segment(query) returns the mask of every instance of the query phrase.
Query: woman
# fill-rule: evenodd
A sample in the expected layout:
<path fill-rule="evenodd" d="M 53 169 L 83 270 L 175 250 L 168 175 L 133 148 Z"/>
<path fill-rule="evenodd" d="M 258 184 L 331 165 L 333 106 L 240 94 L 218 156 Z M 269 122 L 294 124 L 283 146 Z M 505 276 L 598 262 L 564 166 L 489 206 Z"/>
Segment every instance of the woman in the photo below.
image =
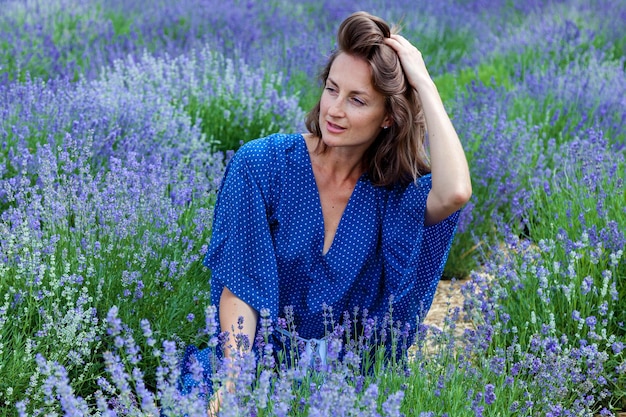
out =
<path fill-rule="evenodd" d="M 251 342 L 255 338 L 260 310 L 267 307 L 274 322 L 291 305 L 297 330 L 302 339 L 324 338 L 324 305 L 339 313 L 358 307 L 380 318 L 389 310 L 391 300 L 395 320 L 416 324 L 428 311 L 451 244 L 459 210 L 471 197 L 470 175 L 462 146 L 418 50 L 379 18 L 360 11 L 348 17 L 338 28 L 338 49 L 332 53 L 321 75 L 324 88 L 317 106 L 307 115 L 307 134 L 276 134 L 247 143 L 235 154 L 226 171 L 215 209 L 212 239 L 204 262 L 212 271 L 211 291 L 213 303 L 218 305 L 220 328 L 231 334 L 231 346 L 235 346 L 233 329 L 239 329 Z M 225 357 L 233 354 L 230 348 L 223 348 Z"/>

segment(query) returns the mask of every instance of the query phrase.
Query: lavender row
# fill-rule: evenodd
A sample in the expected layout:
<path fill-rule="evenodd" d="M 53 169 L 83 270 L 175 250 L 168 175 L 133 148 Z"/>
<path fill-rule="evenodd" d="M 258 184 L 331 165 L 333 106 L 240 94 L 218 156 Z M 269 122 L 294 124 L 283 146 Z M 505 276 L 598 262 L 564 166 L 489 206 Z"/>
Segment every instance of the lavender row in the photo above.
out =
<path fill-rule="evenodd" d="M 71 70 L 86 75 L 79 83 L 64 76 L 62 52 L 52 72 L 63 76 L 46 81 L 24 75 L 21 82 L 6 82 L 0 90 L 0 295 L 0 375 L 0 409 L 3 413 L 83 415 L 100 412 L 107 415 L 156 414 L 156 407 L 179 407 L 175 412 L 204 413 L 205 402 L 189 403 L 175 395 L 175 377 L 182 347 L 188 343 L 206 344 L 212 333 L 202 321 L 208 300 L 207 271 L 198 265 L 210 233 L 211 205 L 228 155 L 213 152 L 214 146 L 275 131 L 299 129 L 302 117 L 296 85 L 290 76 L 299 71 L 312 71 L 334 23 L 358 5 L 346 2 L 257 4 L 241 2 L 207 18 L 204 7 L 223 10 L 224 5 L 205 2 L 148 5 L 143 9 L 113 1 L 92 9 L 68 2 L 5 3 L 33 35 L 37 13 L 48 18 L 39 26 L 42 33 L 72 19 L 67 9 L 93 17 L 91 24 L 63 31 L 72 50 L 80 50 L 73 41 L 90 39 L 89 30 L 121 21 L 111 54 L 84 52 L 95 66 Z M 456 249 L 457 264 L 480 266 L 465 289 L 465 307 L 449 317 L 446 330 L 423 328 L 408 364 L 386 369 L 363 381 L 353 370 L 361 355 L 345 355 L 327 379 L 313 374 L 314 384 L 301 388 L 301 376 L 244 363 L 242 378 L 262 377 L 229 401 L 260 415 L 327 414 L 330 400 L 366 415 L 475 415 L 574 415 L 625 408 L 626 371 L 623 347 L 626 331 L 624 145 L 624 60 L 618 55 L 620 3 L 596 2 L 594 10 L 575 2 L 529 2 L 524 10 L 512 10 L 502 2 L 424 4 L 424 18 L 405 17 L 406 29 L 439 55 L 434 56 L 434 74 L 474 65 L 494 68 L 497 82 L 461 85 L 447 104 L 467 148 L 476 194 L 463 213 Z M 260 44 L 289 52 L 274 60 L 287 68 L 282 75 L 261 61 L 270 54 Z M 387 9 L 371 1 L 367 6 L 391 19 L 416 6 L 407 2 Z M 268 22 L 285 28 L 285 39 L 265 41 L 269 29 L 249 21 Z M 453 330 L 465 315 L 476 327 L 459 336 Z M 188 33 L 206 33 L 207 48 L 193 42 Z M 203 17 L 226 36 L 199 29 Z M 124 27 L 124 16 L 139 16 L 134 26 Z M 352 347 L 342 339 L 337 348 L 349 353 Z M 239 44 L 224 43 L 238 33 Z M 311 33 L 328 33 L 312 41 Z M 388 404 L 381 411 L 374 402 Z M 299 42 L 311 49 L 301 52 Z"/>
<path fill-rule="evenodd" d="M 83 76 L 92 79 L 116 60 L 132 56 L 137 59 L 146 51 L 155 56 L 177 56 L 206 46 L 232 58 L 242 58 L 250 65 L 282 70 L 288 78 L 300 71 L 312 76 L 332 44 L 335 27 L 345 15 L 358 9 L 370 10 L 392 21 L 401 21 L 430 59 L 429 66 L 437 73 L 476 64 L 493 54 L 519 53 L 520 47 L 543 50 L 559 46 L 550 42 L 554 28 L 566 22 L 580 31 L 588 32 L 597 44 L 613 46 L 617 41 L 624 45 L 621 23 L 626 16 L 624 4 L 610 0 L 596 1 L 593 6 L 584 1 L 536 1 L 513 4 L 502 0 L 466 2 L 454 0 L 438 2 L 421 2 L 399 1 L 390 5 L 374 0 L 361 1 L 287 2 L 276 0 L 262 3 L 239 0 L 227 3 L 211 0 L 186 0 L 174 3 L 150 2 L 142 5 L 120 1 L 31 0 L 27 2 L 5 1 L 0 19 L 0 37 L 3 41 L 0 64 L 1 83 L 24 78 L 28 73 L 32 77 L 77 79 Z"/>

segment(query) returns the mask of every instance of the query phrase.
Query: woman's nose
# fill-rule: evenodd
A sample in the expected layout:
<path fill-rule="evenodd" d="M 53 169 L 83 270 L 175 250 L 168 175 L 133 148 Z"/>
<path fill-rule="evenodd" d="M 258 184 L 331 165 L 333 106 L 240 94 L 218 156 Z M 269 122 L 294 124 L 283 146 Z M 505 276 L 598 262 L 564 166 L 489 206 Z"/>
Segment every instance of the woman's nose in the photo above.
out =
<path fill-rule="evenodd" d="M 330 115 L 339 117 L 343 116 L 344 112 L 343 107 L 343 100 L 339 98 L 338 98 L 332 102 L 330 106 L 328 111 Z"/>

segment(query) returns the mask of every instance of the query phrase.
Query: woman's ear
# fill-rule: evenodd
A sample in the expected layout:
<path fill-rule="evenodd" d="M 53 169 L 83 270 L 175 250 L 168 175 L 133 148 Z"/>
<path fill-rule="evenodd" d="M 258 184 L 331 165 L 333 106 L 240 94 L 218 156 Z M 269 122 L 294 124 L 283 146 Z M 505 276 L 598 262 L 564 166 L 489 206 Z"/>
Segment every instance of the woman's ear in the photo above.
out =
<path fill-rule="evenodd" d="M 386 129 L 390 127 L 393 123 L 393 118 L 389 115 L 387 115 L 383 120 L 381 127 L 384 129 Z"/>

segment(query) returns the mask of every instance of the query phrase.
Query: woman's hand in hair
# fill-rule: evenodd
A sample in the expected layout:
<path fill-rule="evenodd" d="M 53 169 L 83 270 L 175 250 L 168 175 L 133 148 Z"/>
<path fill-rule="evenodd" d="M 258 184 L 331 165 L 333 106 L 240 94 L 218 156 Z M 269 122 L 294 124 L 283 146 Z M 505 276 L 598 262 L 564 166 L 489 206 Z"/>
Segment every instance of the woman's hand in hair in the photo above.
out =
<path fill-rule="evenodd" d="M 419 92 L 421 86 L 422 86 L 426 83 L 433 83 L 427 69 L 421 52 L 403 36 L 396 34 L 392 34 L 390 38 L 385 38 L 385 43 L 396 51 L 405 74 L 410 85 Z"/>

